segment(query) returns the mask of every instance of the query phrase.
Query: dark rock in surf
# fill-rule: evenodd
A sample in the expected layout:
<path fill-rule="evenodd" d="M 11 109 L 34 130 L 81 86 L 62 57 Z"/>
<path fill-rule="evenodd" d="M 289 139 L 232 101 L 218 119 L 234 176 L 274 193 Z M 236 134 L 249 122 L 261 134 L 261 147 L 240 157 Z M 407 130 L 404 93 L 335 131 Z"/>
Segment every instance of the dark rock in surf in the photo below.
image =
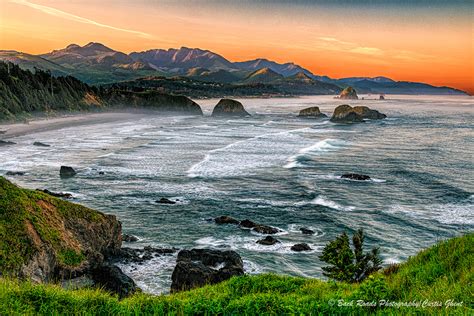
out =
<path fill-rule="evenodd" d="M 138 237 L 137 237 L 133 235 L 127 234 L 123 234 L 122 237 L 122 241 L 127 242 L 137 242 L 139 240 Z"/>
<path fill-rule="evenodd" d="M 156 201 L 156 203 L 163 204 L 176 204 L 176 202 L 166 198 L 161 198 L 161 199 Z"/>
<path fill-rule="evenodd" d="M 268 236 L 263 239 L 256 241 L 256 243 L 263 245 L 273 245 L 277 243 L 280 243 L 280 241 L 275 238 L 271 236 Z"/>
<path fill-rule="evenodd" d="M 25 175 L 25 172 L 21 171 L 8 171 L 7 170 L 6 175 L 11 176 L 21 176 Z"/>
<path fill-rule="evenodd" d="M 190 250 L 183 250 L 178 253 L 177 259 L 177 263 L 172 274 L 172 279 L 171 292 L 176 292 L 183 291 L 210 284 L 215 284 L 226 280 L 232 277 L 244 274 L 243 262 L 239 254 L 234 251 L 224 251 L 204 249 L 194 249 Z"/>
<path fill-rule="evenodd" d="M 241 221 L 239 225 L 244 228 L 253 228 L 258 225 L 254 222 L 247 219 L 246 219 L 242 221 Z"/>
<path fill-rule="evenodd" d="M 138 290 L 138 288 L 133 280 L 124 273 L 117 266 L 105 264 L 97 267 L 90 272 L 93 281 L 102 288 L 115 294 L 118 294 L 120 298 L 126 297 L 132 294 Z"/>
<path fill-rule="evenodd" d="M 291 247 L 291 250 L 297 252 L 305 251 L 309 251 L 313 249 L 307 244 L 305 243 L 298 243 L 300 244 L 296 244 Z"/>
<path fill-rule="evenodd" d="M 108 257 L 108 262 L 129 264 L 133 263 L 137 264 L 141 264 L 156 257 L 167 255 L 171 255 L 178 250 L 174 248 L 158 248 L 147 246 L 143 248 L 135 248 L 123 247 Z"/>
<path fill-rule="evenodd" d="M 334 111 L 333 115 L 330 120 L 333 122 L 350 123 L 358 122 L 362 122 L 366 119 L 382 119 L 386 118 L 386 115 L 379 112 L 371 109 L 365 106 L 360 106 L 352 107 L 348 105 L 339 105 Z"/>
<path fill-rule="evenodd" d="M 229 216 L 219 216 L 221 217 L 216 217 L 214 220 L 216 224 L 239 224 L 239 221 Z"/>
<path fill-rule="evenodd" d="M 239 116 L 241 117 L 246 116 L 250 116 L 250 114 L 246 111 L 241 103 L 235 100 L 229 99 L 221 99 L 218 103 L 214 108 L 212 114 L 212 116 Z"/>
<path fill-rule="evenodd" d="M 100 170 L 98 174 L 101 175 L 105 175 L 105 172 L 101 171 Z"/>
<path fill-rule="evenodd" d="M 309 235 L 313 235 L 316 233 L 312 230 L 307 228 L 302 227 L 301 229 L 300 227 L 300 231 L 304 234 Z"/>
<path fill-rule="evenodd" d="M 40 142 L 34 142 L 33 144 L 34 146 L 43 147 L 51 147 L 49 146 L 51 145 Z"/>
<path fill-rule="evenodd" d="M 72 194 L 68 193 L 58 192 L 53 192 L 46 189 L 37 189 L 37 191 L 39 191 L 55 197 L 63 198 L 67 198 L 68 199 L 73 198 Z"/>
<path fill-rule="evenodd" d="M 10 141 L 6 141 L 0 140 L 0 147 L 2 146 L 15 145 L 16 143 Z"/>
<path fill-rule="evenodd" d="M 344 174 L 340 177 L 343 179 L 347 179 L 361 181 L 366 181 L 371 179 L 370 176 L 366 175 L 359 174 L 353 173 L 347 173 L 349 174 Z"/>
<path fill-rule="evenodd" d="M 385 99 L 384 95 L 380 95 L 379 98 L 379 100 L 385 100 Z"/>
<path fill-rule="evenodd" d="M 327 117 L 325 114 L 321 113 L 319 107 L 316 106 L 312 107 L 306 108 L 302 110 L 301 109 L 298 115 L 298 117 L 311 118 L 320 118 Z"/>
<path fill-rule="evenodd" d="M 280 232 L 280 230 L 274 227 L 269 226 L 265 225 L 256 225 L 256 226 L 252 228 L 252 230 L 258 233 L 263 234 L 275 234 L 279 232 Z"/>
<path fill-rule="evenodd" d="M 61 166 L 60 169 L 60 177 L 66 178 L 75 176 L 77 173 L 72 167 L 66 166 Z"/>

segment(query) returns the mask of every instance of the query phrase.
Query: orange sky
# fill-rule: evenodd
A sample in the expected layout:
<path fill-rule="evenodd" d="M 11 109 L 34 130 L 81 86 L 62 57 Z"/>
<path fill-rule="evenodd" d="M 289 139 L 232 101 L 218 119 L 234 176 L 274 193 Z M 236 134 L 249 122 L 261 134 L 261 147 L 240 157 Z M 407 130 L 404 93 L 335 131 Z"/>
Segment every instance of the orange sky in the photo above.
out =
<path fill-rule="evenodd" d="M 474 68 L 473 64 L 474 28 L 472 15 L 474 5 L 469 2 L 454 1 L 452 5 L 440 4 L 436 1 L 422 1 L 417 5 L 397 4 L 399 1 L 379 1 L 378 6 L 364 0 L 355 6 L 346 1 L 266 1 L 257 3 L 243 0 L 226 1 L 198 0 L 168 1 L 134 0 L 73 1 L 59 0 L 0 0 L 0 49 L 10 49 L 32 53 L 42 53 L 74 43 L 83 45 L 91 41 L 100 42 L 114 49 L 126 52 L 185 46 L 212 50 L 233 61 L 238 61 L 262 57 L 281 62 L 293 61 L 315 73 L 336 78 L 352 76 L 387 76 L 397 80 L 421 81 L 437 85 L 447 85 L 474 93 Z"/>

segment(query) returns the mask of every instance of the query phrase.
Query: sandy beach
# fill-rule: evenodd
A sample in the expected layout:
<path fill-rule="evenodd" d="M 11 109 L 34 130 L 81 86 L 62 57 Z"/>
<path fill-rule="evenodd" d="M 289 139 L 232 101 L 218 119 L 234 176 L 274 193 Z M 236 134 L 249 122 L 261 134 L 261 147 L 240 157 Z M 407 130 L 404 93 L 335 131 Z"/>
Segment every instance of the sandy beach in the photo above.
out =
<path fill-rule="evenodd" d="M 106 113 L 97 113 L 72 115 L 57 117 L 32 119 L 26 123 L 18 123 L 0 124 L 0 139 L 8 139 L 20 136 L 41 132 L 75 126 L 106 123 L 113 122 L 117 122 L 129 119 L 132 117 L 139 119 L 145 116 L 147 114 L 139 113 L 126 113 L 108 112 Z"/>

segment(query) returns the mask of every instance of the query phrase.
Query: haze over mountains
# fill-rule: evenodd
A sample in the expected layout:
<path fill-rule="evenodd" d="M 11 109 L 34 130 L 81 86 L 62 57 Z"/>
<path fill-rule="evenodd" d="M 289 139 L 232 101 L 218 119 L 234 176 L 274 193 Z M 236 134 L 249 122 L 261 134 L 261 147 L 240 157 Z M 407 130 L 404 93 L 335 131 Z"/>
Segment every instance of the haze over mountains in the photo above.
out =
<path fill-rule="evenodd" d="M 181 77 L 201 82 L 212 82 L 231 85 L 271 85 L 283 93 L 292 94 L 336 94 L 349 85 L 355 87 L 359 93 L 412 94 L 464 94 L 463 91 L 447 87 L 435 87 L 427 84 L 408 82 L 398 82 L 389 78 L 381 77 L 370 78 L 364 77 L 354 77 L 339 79 L 332 79 L 326 76 L 315 75 L 308 70 L 293 63 L 286 63 L 282 64 L 262 58 L 243 62 L 232 62 L 220 55 L 208 50 L 183 47 L 179 49 L 155 49 L 127 54 L 112 49 L 102 44 L 92 42 L 83 46 L 72 44 L 63 49 L 56 50 L 42 55 L 34 55 L 13 51 L 0 50 L 0 60 L 8 61 L 18 64 L 23 68 L 30 69 L 38 68 L 51 71 L 55 75 L 72 75 L 89 84 L 99 84 L 130 81 L 140 78 L 161 76 L 170 78 Z"/>

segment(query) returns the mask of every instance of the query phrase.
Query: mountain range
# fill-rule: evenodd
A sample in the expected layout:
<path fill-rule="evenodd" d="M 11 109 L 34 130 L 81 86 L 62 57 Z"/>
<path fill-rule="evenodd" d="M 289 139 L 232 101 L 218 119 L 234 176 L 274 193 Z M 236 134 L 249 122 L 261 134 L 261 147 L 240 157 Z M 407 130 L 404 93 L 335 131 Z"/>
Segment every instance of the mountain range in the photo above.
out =
<path fill-rule="evenodd" d="M 352 86 L 360 93 L 409 94 L 465 94 L 465 92 L 447 87 L 437 87 L 422 83 L 397 81 L 384 77 L 354 77 L 338 79 L 334 79 L 321 75 L 316 75 L 304 68 L 294 63 L 279 63 L 263 58 L 239 62 L 232 62 L 220 55 L 211 51 L 194 48 L 182 47 L 178 49 L 155 49 L 127 54 L 110 48 L 100 43 L 91 42 L 83 46 L 72 44 L 64 48 L 39 55 L 35 55 L 9 50 L 0 50 L 0 60 L 12 62 L 25 69 L 31 69 L 37 68 L 50 71 L 55 76 L 71 75 L 89 84 L 107 84 L 134 80 L 148 77 L 187 78 L 200 82 L 212 82 L 233 85 L 253 85 L 258 84 L 271 85 L 284 94 L 337 94 L 345 87 Z"/>

